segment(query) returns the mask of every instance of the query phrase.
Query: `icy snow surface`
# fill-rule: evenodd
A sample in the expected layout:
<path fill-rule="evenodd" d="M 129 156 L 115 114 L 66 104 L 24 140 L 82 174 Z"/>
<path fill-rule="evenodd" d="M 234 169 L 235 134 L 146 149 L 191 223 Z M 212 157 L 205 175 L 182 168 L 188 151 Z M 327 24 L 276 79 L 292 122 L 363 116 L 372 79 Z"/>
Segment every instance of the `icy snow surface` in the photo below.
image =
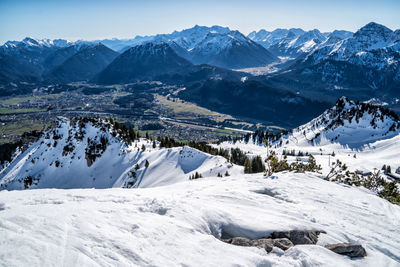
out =
<path fill-rule="evenodd" d="M 0 263 L 5 266 L 156 266 L 398 266 L 400 262 L 400 207 L 393 205 L 362 188 L 356 188 L 325 181 L 311 174 L 281 173 L 267 178 L 262 175 L 240 175 L 221 178 L 208 178 L 182 182 L 167 186 L 142 189 L 44 189 L 0 192 L 0 234 L 1 238 Z M 223 243 L 217 239 L 222 231 L 251 238 L 263 237 L 276 230 L 286 230 L 291 229 L 324 229 L 328 234 L 321 234 L 317 246 L 307 245 L 296 246 L 284 252 L 277 248 L 268 255 L 264 250 L 252 247 L 241 247 Z M 362 244 L 369 255 L 361 259 L 353 259 L 333 253 L 319 245 L 340 242 L 352 242 Z"/>

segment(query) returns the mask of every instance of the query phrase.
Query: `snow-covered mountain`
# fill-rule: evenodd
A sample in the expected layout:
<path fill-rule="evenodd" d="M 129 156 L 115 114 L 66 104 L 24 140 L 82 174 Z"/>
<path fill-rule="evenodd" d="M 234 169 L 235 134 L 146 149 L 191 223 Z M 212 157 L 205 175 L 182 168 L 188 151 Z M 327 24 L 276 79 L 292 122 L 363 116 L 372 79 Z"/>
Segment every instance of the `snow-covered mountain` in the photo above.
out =
<path fill-rule="evenodd" d="M 121 40 L 116 39 L 106 40 L 97 40 L 102 43 L 117 51 L 125 51 L 131 47 L 145 44 L 149 42 L 155 44 L 167 43 L 180 56 L 190 61 L 195 64 L 208 64 L 228 68 L 239 68 L 265 66 L 277 59 L 265 49 L 242 34 L 237 31 L 233 31 L 226 27 L 216 26 L 209 27 L 196 25 L 194 27 L 180 31 L 175 31 L 169 34 L 159 34 L 152 36 L 137 36 L 133 39 Z"/>
<path fill-rule="evenodd" d="M 278 44 L 280 42 L 285 38 L 288 36 L 299 36 L 306 32 L 303 30 L 299 28 L 283 29 L 278 28 L 271 32 L 267 31 L 263 29 L 258 31 L 254 31 L 250 33 L 247 37 L 256 42 L 262 45 L 267 49 L 274 45 Z"/>
<path fill-rule="evenodd" d="M 3 45 L 1 47 L 3 51 L 13 50 L 17 48 L 28 48 L 32 49 L 40 47 L 42 48 L 45 47 L 54 47 L 61 48 L 73 45 L 73 42 L 71 42 L 67 40 L 61 39 L 53 39 L 55 40 L 47 39 L 36 39 L 28 37 L 27 37 L 20 41 L 8 41 Z"/>
<path fill-rule="evenodd" d="M 341 97 L 332 108 L 329 109 L 319 116 L 308 123 L 294 129 L 290 135 L 282 140 L 284 144 L 289 138 L 292 142 L 295 138 L 297 144 L 302 143 L 316 145 L 324 145 L 328 143 L 336 143 L 353 148 L 361 148 L 371 143 L 382 140 L 391 138 L 400 134 L 400 120 L 396 113 L 381 106 L 377 106 L 365 103 L 356 103 L 345 97 Z"/>
<path fill-rule="evenodd" d="M 351 61 L 352 58 L 357 57 L 361 57 L 366 54 L 373 53 L 382 49 L 399 50 L 396 45 L 400 39 L 395 32 L 384 26 L 373 22 L 371 22 L 358 30 L 354 35 L 333 44 L 330 48 L 323 53 L 317 50 L 310 54 L 304 61 L 308 60 L 312 58 L 314 65 L 326 59 L 341 61 Z M 334 32 L 331 36 L 342 38 L 343 34 L 338 34 Z M 383 58 L 382 60 L 388 60 Z"/>
<path fill-rule="evenodd" d="M 327 39 L 319 30 L 315 29 L 310 31 L 305 32 L 300 35 L 293 34 L 292 32 L 279 42 L 269 48 L 271 52 L 279 56 L 285 57 L 296 58 L 309 52 L 313 50 L 314 48 Z"/>
<path fill-rule="evenodd" d="M 237 31 L 229 31 L 231 32 L 222 34 L 220 33 L 210 32 L 192 49 L 188 51 L 188 57 L 194 64 L 208 64 L 231 69 L 252 67 L 265 66 L 277 59 L 264 48 L 260 45 L 252 41 L 239 32 Z"/>
<path fill-rule="evenodd" d="M 326 41 L 329 37 L 334 36 L 338 39 L 346 39 L 350 32 L 344 31 L 335 31 L 331 33 L 322 33 L 317 29 L 306 31 L 296 28 L 291 29 L 277 29 L 271 32 L 265 30 L 261 30 L 257 32 L 252 32 L 247 36 L 254 41 L 262 45 L 274 54 L 274 55 L 282 57 L 296 58 L 309 52 L 316 48 L 317 46 Z"/>
<path fill-rule="evenodd" d="M 394 97 L 399 97 L 400 93 L 398 89 L 400 85 L 400 44 L 398 32 L 391 30 L 384 26 L 371 22 L 360 29 L 349 38 L 341 39 L 348 34 L 333 32 L 327 40 L 314 47 L 309 53 L 302 56 L 285 69 L 277 73 L 272 79 L 275 86 L 286 87 L 289 83 L 291 89 L 313 96 L 320 97 L 321 93 L 336 98 L 344 93 L 340 90 L 346 90 L 346 95 L 361 100 L 365 100 L 375 97 L 387 102 Z"/>
<path fill-rule="evenodd" d="M 305 160 L 301 157 L 310 153 L 322 167 L 322 174 L 326 175 L 331 169 L 332 163 L 339 159 L 348 166 L 350 171 L 360 171 L 368 173 L 381 169 L 383 165 L 390 166 L 394 170 L 400 167 L 399 157 L 400 141 L 400 121 L 398 115 L 382 106 L 378 106 L 367 103 L 356 103 L 345 97 L 341 97 L 334 106 L 312 120 L 281 135 L 270 138 L 270 143 L 280 158 L 292 151 L 292 156 L 289 160 L 297 161 Z M 218 146 L 226 149 L 237 148 L 248 152 L 250 156 L 259 155 L 266 159 L 268 153 L 263 142 L 259 140 L 250 138 L 250 141 L 224 142 Z"/>
<path fill-rule="evenodd" d="M 168 43 L 178 55 L 190 61 L 195 64 L 207 64 L 230 69 L 252 67 L 265 66 L 277 59 L 263 47 L 245 36 L 238 31 L 233 31 L 228 28 L 217 26 L 208 27 L 195 25 L 195 27 L 178 32 L 176 31 L 170 34 L 163 34 L 154 36 L 151 40 L 145 40 L 148 42 L 157 43 Z"/>
<path fill-rule="evenodd" d="M 164 42 L 168 43 L 173 42 L 188 51 L 192 50 L 210 34 L 219 34 L 224 35 L 229 34 L 232 32 L 228 27 L 214 26 L 209 27 L 196 25 L 194 27 L 180 31 L 175 31 L 170 34 L 159 34 L 154 36 L 153 39 L 154 42 Z"/>
<path fill-rule="evenodd" d="M 209 155 L 189 147 L 182 147 L 167 149 L 159 147 L 158 141 L 155 148 L 150 140 L 139 138 L 128 145 L 122 138 L 123 133 L 116 128 L 109 121 L 98 119 L 74 119 L 60 118 L 57 126 L 44 133 L 42 137 L 22 153 L 18 155 L 0 171 L 0 188 L 8 190 L 30 188 L 100 188 L 123 187 L 151 187 L 188 180 L 191 175 L 197 172 L 204 177 L 215 176 L 219 173 L 223 174 L 227 171 L 231 173 L 240 173 L 242 169 L 229 163 L 222 157 Z M 149 164 L 146 168 L 146 160 Z"/>

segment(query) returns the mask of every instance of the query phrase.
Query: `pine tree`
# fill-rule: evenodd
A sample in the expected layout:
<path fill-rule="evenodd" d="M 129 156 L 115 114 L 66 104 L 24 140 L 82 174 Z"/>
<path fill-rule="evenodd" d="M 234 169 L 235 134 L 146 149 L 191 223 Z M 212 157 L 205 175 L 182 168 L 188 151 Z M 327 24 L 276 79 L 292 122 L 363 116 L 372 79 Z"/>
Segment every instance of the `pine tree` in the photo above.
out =
<path fill-rule="evenodd" d="M 144 144 L 142 144 L 141 150 L 144 151 L 146 150 L 146 148 Z"/>
<path fill-rule="evenodd" d="M 135 165 L 135 170 L 138 170 L 140 168 L 138 164 Z"/>
<path fill-rule="evenodd" d="M 250 160 L 249 161 L 248 157 L 246 157 L 244 163 L 244 172 L 247 173 L 252 173 L 252 166 Z"/>
<path fill-rule="evenodd" d="M 149 167 L 149 163 L 147 159 L 145 162 L 145 168 L 148 168 Z"/>
<path fill-rule="evenodd" d="M 154 150 L 156 147 L 156 142 L 154 140 L 152 146 Z"/>
<path fill-rule="evenodd" d="M 226 170 L 225 176 L 230 176 L 229 172 L 227 171 Z"/>

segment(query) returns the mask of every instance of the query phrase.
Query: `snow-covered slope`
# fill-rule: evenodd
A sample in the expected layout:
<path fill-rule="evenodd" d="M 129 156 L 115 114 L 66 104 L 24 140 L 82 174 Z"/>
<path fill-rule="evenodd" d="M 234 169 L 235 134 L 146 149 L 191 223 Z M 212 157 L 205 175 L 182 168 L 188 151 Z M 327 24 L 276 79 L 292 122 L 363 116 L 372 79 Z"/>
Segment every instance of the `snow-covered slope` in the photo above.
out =
<path fill-rule="evenodd" d="M 280 159 L 285 153 L 295 152 L 288 160 L 307 160 L 307 157 L 297 157 L 298 152 L 312 154 L 323 168 L 322 172 L 326 175 L 330 169 L 332 163 L 339 159 L 349 167 L 351 171 L 359 170 L 365 172 L 371 172 L 375 169 L 380 170 L 383 165 L 390 166 L 393 171 L 400 167 L 400 122 L 397 115 L 380 106 L 375 106 L 363 103 L 357 104 L 342 96 L 333 107 L 309 122 L 290 131 L 276 140 L 270 140 Z M 263 143 L 250 139 L 249 142 L 242 141 L 234 142 L 224 142 L 218 146 L 224 148 L 239 148 L 244 151 L 250 156 L 259 155 L 266 159 L 268 151 Z"/>
<path fill-rule="evenodd" d="M 241 168 L 228 163 L 225 158 L 212 156 L 188 147 L 182 147 L 167 149 L 157 147 L 153 148 L 152 142 L 145 139 L 136 140 L 129 146 L 118 136 L 113 137 L 113 126 L 104 121 L 93 121 L 71 120 L 64 118 L 60 118 L 58 127 L 49 131 L 23 153 L 13 160 L 9 166 L 0 172 L 0 189 L 46 188 L 99 188 L 122 187 L 147 187 L 173 183 L 188 180 L 189 176 L 197 172 L 204 177 L 215 176 L 219 173 L 223 174 L 227 171 L 231 173 L 241 173 Z M 146 168 L 145 163 L 147 159 L 150 165 Z M 142 151 L 142 145 L 147 149 Z M 134 168 L 138 164 L 139 169 Z"/>
<path fill-rule="evenodd" d="M 310 122 L 293 130 L 291 138 L 296 138 L 298 143 L 302 142 L 320 144 L 335 142 L 352 147 L 362 147 L 367 144 L 380 140 L 390 138 L 400 133 L 400 122 L 398 116 L 393 112 L 381 107 L 363 103 L 357 104 L 345 97 L 341 97 L 332 108 L 326 111 L 321 115 Z"/>
<path fill-rule="evenodd" d="M 139 189 L 110 189 L 60 190 L 52 189 L 0 192 L 0 262 L 6 266 L 217 266 L 398 266 L 400 262 L 400 231 L 398 225 L 400 217 L 400 208 L 363 189 L 328 182 L 310 174 L 279 173 L 278 175 L 266 178 L 262 174 L 193 180 L 162 187 Z M 224 233 L 252 238 L 265 237 L 275 230 L 310 229 L 324 230 L 327 234 L 321 234 L 317 245 L 299 245 L 284 251 L 276 248 L 269 254 L 262 248 L 234 246 L 216 239 Z M 360 243 L 366 250 L 367 257 L 354 259 L 336 254 L 322 246 L 341 242 Z"/>

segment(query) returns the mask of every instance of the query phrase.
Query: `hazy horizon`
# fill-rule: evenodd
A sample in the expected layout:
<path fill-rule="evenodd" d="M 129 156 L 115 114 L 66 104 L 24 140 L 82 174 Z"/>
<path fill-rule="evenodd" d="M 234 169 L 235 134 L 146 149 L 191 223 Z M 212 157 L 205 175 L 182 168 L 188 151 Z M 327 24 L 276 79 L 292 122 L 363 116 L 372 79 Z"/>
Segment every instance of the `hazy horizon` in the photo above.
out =
<path fill-rule="evenodd" d="M 183 30 L 198 25 L 206 26 L 219 25 L 247 34 L 252 31 L 263 29 L 271 31 L 277 28 L 301 28 L 305 30 L 317 29 L 324 33 L 335 29 L 354 31 L 372 21 L 384 25 L 393 30 L 400 28 L 400 21 L 397 17 L 400 10 L 400 1 L 389 0 L 379 1 L 350 1 L 339 0 L 334 3 L 311 0 L 302 2 L 291 0 L 285 0 L 278 3 L 271 1 L 250 0 L 245 3 L 241 1 L 224 1 L 214 2 L 206 0 L 201 3 L 177 0 L 167 1 L 154 0 L 143 2 L 134 0 L 96 1 L 91 0 L 82 2 L 76 0 L 66 1 L 54 1 L 0 0 L 0 43 L 2 44 L 9 40 L 21 40 L 26 37 L 45 39 L 89 40 L 110 39 L 114 38 L 123 39 L 133 38 L 138 35 L 151 35 Z"/>

